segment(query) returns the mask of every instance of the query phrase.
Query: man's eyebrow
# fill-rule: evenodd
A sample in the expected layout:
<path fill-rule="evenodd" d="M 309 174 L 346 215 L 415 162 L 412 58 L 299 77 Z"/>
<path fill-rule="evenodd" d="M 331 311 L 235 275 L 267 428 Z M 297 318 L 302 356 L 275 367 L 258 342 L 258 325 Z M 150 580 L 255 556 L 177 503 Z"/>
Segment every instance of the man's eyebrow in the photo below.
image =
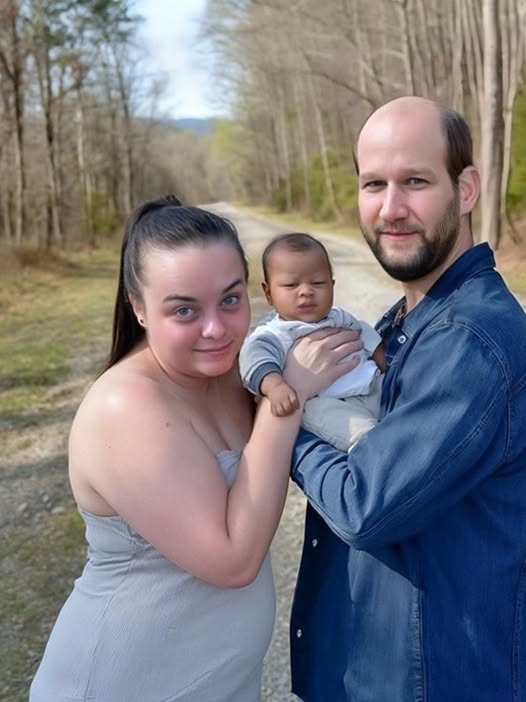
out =
<path fill-rule="evenodd" d="M 198 302 L 197 298 L 192 297 L 174 293 L 167 296 L 163 299 L 163 303 L 177 301 L 193 303 Z M 242 283 L 243 283 L 243 278 L 238 278 L 222 290 L 221 294 L 225 294 Z"/>
<path fill-rule="evenodd" d="M 370 172 L 371 173 L 365 172 L 361 173 L 360 173 L 358 177 L 360 181 L 377 180 L 383 180 L 374 173 Z"/>
<path fill-rule="evenodd" d="M 403 169 L 399 175 L 399 179 L 409 178 L 417 176 L 432 177 L 434 172 L 425 165 L 421 166 L 417 165 Z M 358 178 L 360 182 L 375 181 L 383 181 L 387 180 L 385 177 L 374 172 L 364 172 L 359 174 Z"/>

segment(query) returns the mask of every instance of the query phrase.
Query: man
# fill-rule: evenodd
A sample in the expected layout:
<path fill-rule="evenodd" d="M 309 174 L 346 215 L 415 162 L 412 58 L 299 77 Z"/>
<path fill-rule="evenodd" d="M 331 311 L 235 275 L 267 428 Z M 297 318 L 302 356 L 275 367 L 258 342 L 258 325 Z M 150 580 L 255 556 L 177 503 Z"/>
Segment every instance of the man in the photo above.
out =
<path fill-rule="evenodd" d="M 414 97 L 396 99 L 375 111 L 362 128 L 356 148 L 361 226 L 366 241 L 385 270 L 402 283 L 404 297 L 376 325 L 387 347 L 388 367 L 383 384 L 381 420 L 347 456 L 307 432 L 301 432 L 294 453 L 293 477 L 308 498 L 304 548 L 294 602 L 291 626 L 293 691 L 307 702 L 499 702 L 526 699 L 526 316 L 494 269 L 494 257 L 487 244 L 473 245 L 470 214 L 479 196 L 479 175 L 472 163 L 471 135 L 462 117 L 429 101 Z"/>

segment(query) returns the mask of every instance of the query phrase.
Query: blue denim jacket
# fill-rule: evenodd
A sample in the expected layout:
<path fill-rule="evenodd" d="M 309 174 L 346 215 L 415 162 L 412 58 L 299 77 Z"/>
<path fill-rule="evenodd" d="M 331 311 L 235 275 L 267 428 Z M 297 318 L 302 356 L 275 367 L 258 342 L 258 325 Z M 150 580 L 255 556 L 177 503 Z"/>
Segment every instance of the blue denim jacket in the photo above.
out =
<path fill-rule="evenodd" d="M 420 303 L 396 326 L 395 319 L 400 302 L 376 326 L 388 343 L 388 368 L 383 385 L 381 421 L 347 456 L 303 430 L 294 450 L 293 477 L 308 498 L 304 548 L 294 600 L 291 629 L 293 691 L 307 702 L 517 702 L 526 700 L 526 316 L 495 270 L 491 249 L 485 243 L 469 250 L 446 271 Z"/>

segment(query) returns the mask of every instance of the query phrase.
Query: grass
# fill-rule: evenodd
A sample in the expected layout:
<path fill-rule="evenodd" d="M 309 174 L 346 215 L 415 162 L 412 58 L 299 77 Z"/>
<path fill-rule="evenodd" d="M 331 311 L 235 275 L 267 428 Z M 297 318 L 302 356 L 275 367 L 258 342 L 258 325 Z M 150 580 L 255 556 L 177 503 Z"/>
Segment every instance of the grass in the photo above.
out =
<path fill-rule="evenodd" d="M 20 276 L 3 276 L 0 295 L 8 311 L 0 316 L 3 330 L 0 339 L 0 416 L 16 426 L 19 421 L 23 422 L 24 412 L 44 402 L 51 387 L 62 381 L 90 348 L 94 333 L 107 335 L 108 341 L 111 328 L 111 310 L 115 284 L 116 254 L 106 251 L 93 255 L 76 256 L 76 266 L 65 272 L 48 274 L 40 269 L 35 269 L 31 285 L 30 272 L 24 271 L 21 277 L 25 280 L 22 288 L 15 283 Z"/>
<path fill-rule="evenodd" d="M 13 493 L 17 467 L 33 463 L 26 458 L 39 449 L 59 413 L 61 421 L 56 430 L 66 437 L 68 425 L 78 401 L 78 386 L 69 387 L 67 381 L 82 375 L 94 378 L 109 345 L 118 256 L 117 250 L 106 249 L 63 257 L 4 259 L 0 273 L 0 321 L 2 328 L 0 339 L 0 453 L 0 479 L 6 470 L 13 481 L 3 482 L 6 509 L 16 510 L 18 494 Z M 2 597 L 0 601 L 0 626 L 3 633 L 0 643 L 0 701 L 5 702 L 20 702 L 27 699 L 28 686 L 41 655 L 52 623 L 84 562 L 86 549 L 82 522 L 75 508 L 67 508 L 64 513 L 37 512 L 3 527 L 0 533 L 0 578 L 2 582 Z M 65 463 L 65 455 L 57 455 L 52 461 Z M 65 478 L 63 492 L 69 495 L 69 487 Z"/>
<path fill-rule="evenodd" d="M 526 297 L 526 274 L 510 274 L 505 276 L 507 284 L 512 291 L 518 295 L 522 297 Z"/>
<path fill-rule="evenodd" d="M 76 509 L 72 508 L 61 514 L 44 516 L 36 530 L 34 526 L 18 527 L 17 538 L 0 548 L 0 561 L 2 565 L 3 583 L 0 611 L 4 641 L 0 666 L 0 698 L 6 702 L 22 702 L 27 699 L 27 692 L 33 672 L 41 657 L 50 626 L 56 615 L 59 607 L 71 589 L 73 580 L 78 574 L 85 558 L 84 531 L 81 519 Z"/>

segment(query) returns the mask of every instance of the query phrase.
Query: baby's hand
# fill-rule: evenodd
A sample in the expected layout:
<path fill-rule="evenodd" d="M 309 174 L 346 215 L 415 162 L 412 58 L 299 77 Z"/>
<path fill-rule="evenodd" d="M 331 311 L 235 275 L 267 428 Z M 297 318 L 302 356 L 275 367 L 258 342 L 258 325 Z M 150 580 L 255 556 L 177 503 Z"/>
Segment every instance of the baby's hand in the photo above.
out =
<path fill-rule="evenodd" d="M 279 416 L 287 416 L 294 413 L 300 406 L 298 396 L 294 389 L 284 381 L 279 384 L 273 386 L 268 392 L 267 396 L 271 404 L 271 410 L 274 415 Z"/>

